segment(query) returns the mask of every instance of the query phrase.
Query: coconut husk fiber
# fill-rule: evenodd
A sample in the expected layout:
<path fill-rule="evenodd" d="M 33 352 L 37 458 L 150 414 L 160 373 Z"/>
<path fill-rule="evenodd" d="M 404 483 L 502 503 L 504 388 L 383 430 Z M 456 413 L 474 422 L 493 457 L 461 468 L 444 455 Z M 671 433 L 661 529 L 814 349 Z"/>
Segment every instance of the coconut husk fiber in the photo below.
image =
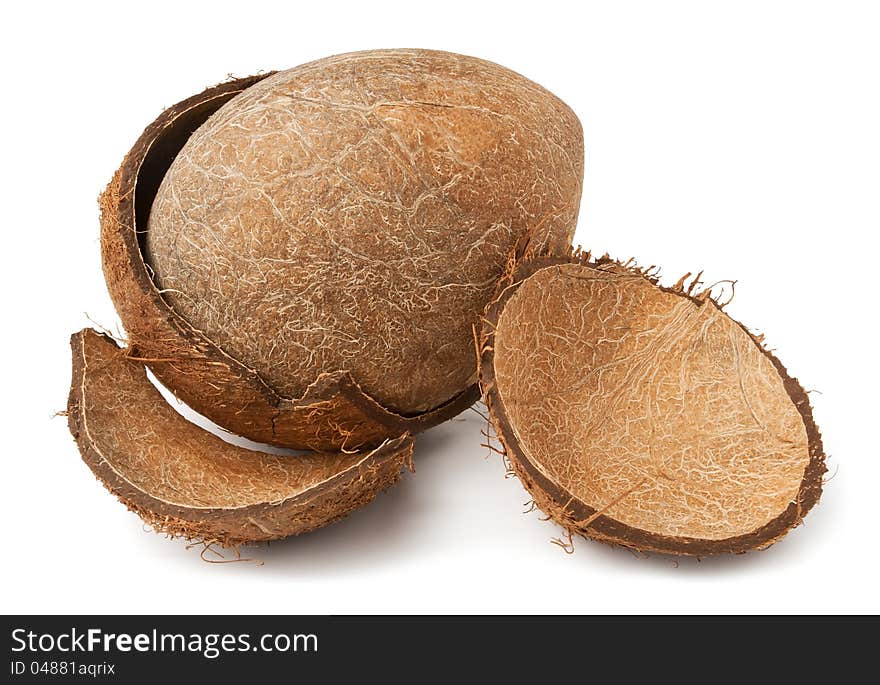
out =
<path fill-rule="evenodd" d="M 387 441 L 375 449 L 356 453 L 309 453 L 290 457 L 270 455 L 235 446 L 191 423 L 171 408 L 147 377 L 143 365 L 133 359 L 111 339 L 88 328 L 72 336 L 73 372 L 68 407 L 68 422 L 85 462 L 107 489 L 157 531 L 204 542 L 232 546 L 301 534 L 328 525 L 369 502 L 382 490 L 398 481 L 402 469 L 411 464 L 413 441 L 406 435 Z"/>
<path fill-rule="evenodd" d="M 102 250 L 108 286 L 134 350 L 164 384 L 189 405 L 223 427 L 254 440 L 289 447 L 327 450 L 360 448 L 406 432 L 414 433 L 459 413 L 478 397 L 471 329 L 493 292 L 511 249 L 527 232 L 541 249 L 555 254 L 568 249 L 577 218 L 583 170 L 582 130 L 575 114 L 552 94 L 515 73 L 482 60 L 433 51 L 395 50 L 341 55 L 278 73 L 224 83 L 168 109 L 143 133 L 102 197 Z"/>
<path fill-rule="evenodd" d="M 481 381 L 494 427 L 510 463 L 540 509 L 571 533 L 641 551 L 698 556 L 766 548 L 796 526 L 819 499 L 826 467 L 822 443 L 805 390 L 754 334 L 728 316 L 710 294 L 683 283 L 664 289 L 648 274 L 605 258 L 595 261 L 580 253 L 564 258 L 533 259 L 513 266 L 487 311 L 479 341 Z"/>

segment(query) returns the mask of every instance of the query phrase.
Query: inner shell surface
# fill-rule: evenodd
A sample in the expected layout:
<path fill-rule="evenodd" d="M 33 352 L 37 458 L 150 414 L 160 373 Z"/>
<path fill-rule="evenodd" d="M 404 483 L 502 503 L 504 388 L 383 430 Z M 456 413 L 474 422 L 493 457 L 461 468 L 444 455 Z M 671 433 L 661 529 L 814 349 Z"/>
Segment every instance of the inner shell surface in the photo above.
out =
<path fill-rule="evenodd" d="M 476 379 L 471 328 L 492 293 L 510 248 L 526 230 L 540 226 L 550 245 L 568 246 L 577 214 L 583 165 L 582 133 L 576 116 L 552 94 L 513 72 L 481 60 L 437 52 L 410 50 L 347 54 L 275 74 L 236 96 L 195 132 L 167 172 L 151 210 L 146 255 L 167 303 L 229 354 L 255 371 L 283 397 L 299 398 L 320 373 L 349 370 L 365 392 L 390 409 L 406 414 L 433 409 L 466 389 Z"/>
<path fill-rule="evenodd" d="M 292 457 L 277 456 L 249 450 L 228 443 L 189 422 L 172 409 L 146 377 L 142 365 L 125 361 L 122 351 L 90 332 L 83 345 L 83 361 L 82 414 L 89 441 L 115 472 L 143 492 L 166 503 L 193 508 L 234 508 L 267 502 L 278 502 L 301 493 L 338 474 L 364 458 L 364 454 L 329 454 L 312 452 Z"/>
<path fill-rule="evenodd" d="M 592 508 L 624 524 L 656 534 L 715 540 L 751 532 L 775 518 L 796 498 L 809 457 L 807 436 L 803 421 L 771 361 L 741 327 L 711 303 L 699 305 L 685 297 L 663 291 L 638 275 L 605 272 L 574 263 L 543 268 L 525 280 L 507 302 L 496 327 L 494 363 L 497 387 L 516 438 L 527 459 L 548 478 Z"/>

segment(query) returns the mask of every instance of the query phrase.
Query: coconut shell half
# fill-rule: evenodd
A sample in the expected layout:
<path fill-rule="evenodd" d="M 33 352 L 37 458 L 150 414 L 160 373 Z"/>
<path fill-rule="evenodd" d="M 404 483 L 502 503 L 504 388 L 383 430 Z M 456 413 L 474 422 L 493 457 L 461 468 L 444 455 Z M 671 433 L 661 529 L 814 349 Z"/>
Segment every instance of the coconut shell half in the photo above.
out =
<path fill-rule="evenodd" d="M 133 360 L 108 337 L 88 329 L 72 335 L 73 372 L 68 407 L 69 426 L 84 459 L 100 481 L 123 502 L 156 530 L 176 536 L 230 546 L 297 535 L 328 525 L 369 502 L 382 490 L 398 481 L 402 469 L 411 463 L 413 443 L 406 435 L 385 442 L 377 449 L 356 453 L 311 453 L 287 458 L 236 447 L 191 423 L 174 411 L 148 379 L 142 364 Z"/>
<path fill-rule="evenodd" d="M 766 548 L 796 526 L 820 498 L 826 459 L 806 392 L 756 336 L 728 316 L 707 291 L 694 295 L 692 287 L 662 288 L 647 274 L 606 259 L 592 262 L 587 254 L 569 257 L 537 259 L 513 268 L 497 300 L 487 309 L 480 345 L 480 378 L 497 435 L 512 466 L 540 509 L 571 533 L 641 551 L 698 556 Z"/>
<path fill-rule="evenodd" d="M 101 240 L 103 265 L 107 286 L 130 341 L 130 355 L 142 359 L 162 382 L 183 401 L 222 427 L 255 441 L 299 449 L 328 450 L 352 450 L 380 444 L 390 436 L 419 432 L 459 414 L 479 397 L 474 385 L 440 406 L 410 417 L 391 411 L 362 391 L 348 372 L 322 373 L 299 398 L 280 397 L 257 373 L 232 357 L 170 308 L 156 288 L 143 255 L 143 241 L 152 202 L 168 168 L 191 134 L 227 101 L 270 74 L 225 82 L 166 109 L 141 135 L 101 197 Z"/>

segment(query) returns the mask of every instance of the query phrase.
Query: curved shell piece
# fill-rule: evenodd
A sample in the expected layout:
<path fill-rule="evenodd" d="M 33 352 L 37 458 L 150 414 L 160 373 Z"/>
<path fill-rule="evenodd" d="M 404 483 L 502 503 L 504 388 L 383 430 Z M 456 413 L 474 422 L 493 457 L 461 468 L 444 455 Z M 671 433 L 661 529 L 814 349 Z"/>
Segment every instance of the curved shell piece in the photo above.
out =
<path fill-rule="evenodd" d="M 497 301 L 487 311 L 482 344 L 481 379 L 496 429 L 512 464 L 540 508 L 571 532 L 641 550 L 698 556 L 768 547 L 801 521 L 820 496 L 825 466 L 821 440 L 804 389 L 747 329 L 729 317 L 707 294 L 693 296 L 681 289 L 662 288 L 643 274 L 607 260 L 598 262 L 574 258 L 536 260 L 520 265 Z"/>
<path fill-rule="evenodd" d="M 376 449 L 355 453 L 314 453 L 285 457 L 256 452 L 230 444 L 190 422 L 172 409 L 147 377 L 143 365 L 133 360 L 109 338 L 88 328 L 72 336 L 73 372 L 68 408 L 69 425 L 84 459 L 99 480 L 129 508 L 160 532 L 226 545 L 232 545 L 276 539 L 304 533 L 329 524 L 371 501 L 379 492 L 397 481 L 403 468 L 411 463 L 413 442 L 407 435 L 385 442 Z"/>

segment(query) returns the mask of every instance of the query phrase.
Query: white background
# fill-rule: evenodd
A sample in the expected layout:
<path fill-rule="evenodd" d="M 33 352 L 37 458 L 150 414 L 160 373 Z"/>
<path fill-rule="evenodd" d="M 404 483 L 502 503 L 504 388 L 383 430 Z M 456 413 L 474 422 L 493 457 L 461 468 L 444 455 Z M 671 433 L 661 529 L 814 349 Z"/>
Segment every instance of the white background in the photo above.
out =
<path fill-rule="evenodd" d="M 880 198 L 880 11 L 870 2 L 576 2 L 491 3 L 471 1 L 440 3 L 109 3 L 105 5 L 21 3 L 5 6 L 2 27 L 2 280 L 6 306 L 2 336 L 2 572 L 0 612 L 878 612 L 876 494 L 880 485 L 876 300 Z M 766 336 L 785 364 L 810 390 L 834 478 L 805 524 L 767 552 L 676 563 L 580 540 L 570 557 L 548 541 L 561 531 L 535 514 L 522 515 L 526 492 L 481 445 L 481 422 L 473 411 L 418 438 L 415 474 L 350 519 L 305 537 L 246 551 L 266 563 L 206 564 L 197 551 L 149 532 L 92 477 L 56 410 L 64 410 L 70 375 L 68 335 L 95 320 L 112 328 L 117 321 L 101 275 L 96 197 L 142 129 L 166 107 L 228 76 L 289 67 L 333 53 L 380 47 L 427 47 L 462 52 L 499 62 L 546 86 L 570 104 L 584 124 L 588 161 L 577 241 L 594 250 L 663 266 L 667 285 L 686 271 L 706 269 L 706 280 L 739 279 L 730 313 Z"/>

